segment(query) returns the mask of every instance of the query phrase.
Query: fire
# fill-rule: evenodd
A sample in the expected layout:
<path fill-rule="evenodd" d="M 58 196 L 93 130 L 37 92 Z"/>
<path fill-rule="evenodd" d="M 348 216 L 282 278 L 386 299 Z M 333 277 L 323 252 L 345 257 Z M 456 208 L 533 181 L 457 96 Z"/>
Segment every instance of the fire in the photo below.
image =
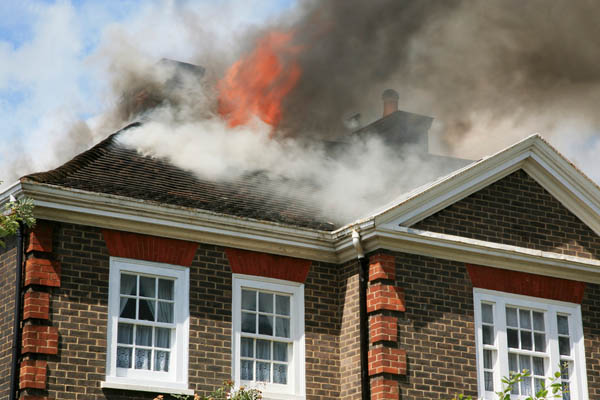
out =
<path fill-rule="evenodd" d="M 281 32 L 271 32 L 259 40 L 256 47 L 252 53 L 234 63 L 228 70 L 224 78 L 219 81 L 217 86 L 219 93 L 219 114 L 225 118 L 231 127 L 246 124 L 254 115 L 274 128 L 278 125 L 282 117 L 282 102 L 284 98 L 295 86 L 301 75 L 301 70 L 294 57 L 299 51 L 299 47 L 291 46 L 292 34 Z"/>

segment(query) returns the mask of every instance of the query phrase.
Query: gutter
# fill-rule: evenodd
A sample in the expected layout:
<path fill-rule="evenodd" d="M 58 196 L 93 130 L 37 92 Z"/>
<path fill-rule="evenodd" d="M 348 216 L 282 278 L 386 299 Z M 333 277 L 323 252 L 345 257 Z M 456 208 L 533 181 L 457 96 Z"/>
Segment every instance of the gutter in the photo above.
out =
<path fill-rule="evenodd" d="M 362 400 L 370 400 L 370 384 L 368 372 L 368 354 L 369 338 L 367 308 L 367 285 L 369 262 L 364 253 L 361 242 L 359 230 L 355 229 L 352 232 L 352 239 L 353 245 L 356 251 L 359 262 L 359 326 L 360 348 L 361 376 L 361 396 Z"/>
<path fill-rule="evenodd" d="M 23 253 L 23 225 L 19 221 L 19 228 L 17 232 L 17 250 L 15 270 L 15 287 L 14 310 L 13 332 L 12 351 L 12 357 L 10 377 L 10 390 L 9 399 L 14 400 L 17 398 L 16 393 L 17 392 L 19 375 L 18 370 L 19 357 L 20 353 L 21 319 L 22 293 L 22 275 Z"/>

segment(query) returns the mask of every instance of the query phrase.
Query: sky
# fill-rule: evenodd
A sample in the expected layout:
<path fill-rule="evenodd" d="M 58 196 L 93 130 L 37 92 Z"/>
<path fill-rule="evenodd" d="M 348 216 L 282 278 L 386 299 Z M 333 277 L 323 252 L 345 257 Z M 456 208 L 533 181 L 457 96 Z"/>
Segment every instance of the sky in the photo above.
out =
<path fill-rule="evenodd" d="M 158 59 L 165 57 L 191 62 L 190 57 L 201 58 L 198 48 L 190 49 L 190 35 L 193 30 L 186 26 L 185 13 L 195 13 L 196 19 L 210 35 L 207 40 L 228 44 L 248 26 L 259 25 L 276 17 L 294 5 L 293 0 L 193 0 L 188 1 L 166 0 L 121 0 L 117 1 L 83 0 L 2 0 L 0 4 L 0 169 L 0 178 L 5 186 L 25 173 L 56 167 L 56 163 L 66 161 L 47 149 L 61 148 L 61 142 L 70 139 L 66 136 L 68 128 L 79 120 L 91 121 L 114 104 L 115 98 L 109 87 L 111 68 L 106 62 L 113 54 L 106 54 L 115 37 L 138 49 L 142 55 Z"/>

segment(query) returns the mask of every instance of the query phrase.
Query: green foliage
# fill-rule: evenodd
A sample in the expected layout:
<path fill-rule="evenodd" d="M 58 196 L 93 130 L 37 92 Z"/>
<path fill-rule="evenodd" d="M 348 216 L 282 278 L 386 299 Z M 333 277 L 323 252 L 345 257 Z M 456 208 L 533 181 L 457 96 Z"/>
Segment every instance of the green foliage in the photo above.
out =
<path fill-rule="evenodd" d="M 547 387 L 544 381 L 542 382 L 542 386 L 533 396 L 529 396 L 524 400 L 540 400 L 561 399 L 566 390 L 564 390 L 560 381 L 561 372 L 557 372 L 549 379 L 550 383 Z M 531 377 L 531 372 L 525 369 L 521 372 L 511 374 L 510 377 L 504 377 L 501 382 L 505 385 L 505 389 L 496 393 L 498 400 L 510 400 L 513 387 L 517 387 L 523 379 Z M 466 396 L 462 394 L 454 397 L 453 400 L 473 400 L 471 396 Z"/>
<path fill-rule="evenodd" d="M 23 198 L 18 200 L 14 200 L 6 203 L 2 208 L 2 213 L 0 216 L 0 245 L 4 246 L 4 243 L 1 239 L 15 234 L 19 228 L 19 222 L 28 227 L 32 227 L 35 223 L 35 219 L 33 216 L 33 200 L 28 198 Z"/>
<path fill-rule="evenodd" d="M 195 393 L 193 396 L 183 395 L 169 395 L 175 398 L 181 400 L 247 400 L 258 400 L 262 399 L 262 395 L 260 391 L 256 389 L 248 389 L 242 386 L 238 390 L 234 390 L 232 381 L 225 381 L 222 386 L 208 396 L 201 396 Z M 153 399 L 156 400 L 163 400 L 165 395 L 159 395 Z"/>

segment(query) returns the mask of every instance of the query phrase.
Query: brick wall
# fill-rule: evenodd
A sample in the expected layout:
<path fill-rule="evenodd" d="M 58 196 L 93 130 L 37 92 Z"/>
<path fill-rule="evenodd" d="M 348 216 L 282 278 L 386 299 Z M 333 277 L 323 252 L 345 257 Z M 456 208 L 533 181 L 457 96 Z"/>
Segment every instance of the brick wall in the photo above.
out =
<path fill-rule="evenodd" d="M 600 238 L 549 193 L 523 171 L 519 170 L 416 224 L 413 228 L 456 235 L 488 241 L 589 258 L 600 259 Z"/>
<path fill-rule="evenodd" d="M 0 247 L 0 332 L 3 332 L 0 336 L 0 371 L 4 371 L 0 376 L 0 398 L 4 399 L 8 398 L 10 386 L 10 375 L 12 356 L 11 352 L 13 336 L 14 302 L 15 290 L 14 286 L 15 280 L 16 250 L 16 238 L 5 239 L 5 247 Z"/>
<path fill-rule="evenodd" d="M 103 398 L 110 399 L 152 399 L 155 394 L 149 394 L 100 388 L 100 382 L 104 380 L 106 359 L 106 329 L 109 265 L 109 255 L 100 230 L 95 228 L 68 224 L 56 224 L 54 239 L 54 255 L 60 262 L 60 288 L 50 288 L 50 322 L 59 329 L 59 350 L 57 355 L 47 355 L 37 358 L 47 361 L 48 398 L 73 399 Z M 192 263 L 190 273 L 190 319 L 189 374 L 190 388 L 206 395 L 231 377 L 231 272 L 224 248 L 200 244 Z M 340 387 L 340 361 L 339 340 L 343 314 L 339 313 L 340 302 L 339 279 L 337 266 L 313 262 L 305 284 L 306 391 L 308 399 L 339 399 Z"/>
<path fill-rule="evenodd" d="M 340 312 L 342 316 L 340 338 L 340 372 L 341 376 L 340 380 L 341 386 L 340 395 L 340 399 L 351 400 L 357 400 L 361 398 L 361 375 L 360 352 L 360 325 L 359 294 L 359 271 L 360 265 L 357 259 L 347 263 L 340 268 L 340 279 L 339 283 L 340 291 Z"/>
<path fill-rule="evenodd" d="M 600 285 L 592 284 L 586 284 L 586 287 L 581 309 L 583 322 L 584 343 L 586 354 L 586 362 L 589 398 L 594 399 L 600 398 Z"/>
<path fill-rule="evenodd" d="M 407 365 L 407 374 L 398 378 L 390 377 L 399 380 L 400 399 L 448 399 L 458 393 L 477 395 L 477 375 L 475 365 L 475 344 L 473 312 L 472 289 L 465 265 L 461 263 L 434 258 L 407 254 L 395 253 L 396 271 L 395 284 L 405 292 L 405 311 L 398 316 L 398 342 L 388 343 L 388 347 L 395 347 L 406 351 Z"/>

